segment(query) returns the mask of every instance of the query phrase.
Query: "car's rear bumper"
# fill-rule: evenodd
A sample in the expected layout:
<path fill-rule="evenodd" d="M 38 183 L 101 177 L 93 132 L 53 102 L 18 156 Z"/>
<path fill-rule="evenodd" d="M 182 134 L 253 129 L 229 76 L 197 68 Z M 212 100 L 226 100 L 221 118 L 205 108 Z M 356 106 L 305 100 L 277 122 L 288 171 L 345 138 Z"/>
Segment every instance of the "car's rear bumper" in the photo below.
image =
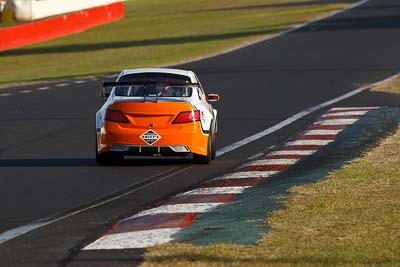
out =
<path fill-rule="evenodd" d="M 150 145 L 145 142 L 140 136 L 150 129 L 141 129 L 125 127 L 118 123 L 106 122 L 103 128 L 97 134 L 98 153 L 102 153 L 111 151 L 118 152 L 128 155 L 153 155 L 157 154 L 164 155 L 175 155 L 193 153 L 203 155 L 207 155 L 208 135 L 203 133 L 200 122 L 198 122 L 176 125 L 170 128 L 158 129 L 151 129 L 159 135 L 160 139 Z"/>

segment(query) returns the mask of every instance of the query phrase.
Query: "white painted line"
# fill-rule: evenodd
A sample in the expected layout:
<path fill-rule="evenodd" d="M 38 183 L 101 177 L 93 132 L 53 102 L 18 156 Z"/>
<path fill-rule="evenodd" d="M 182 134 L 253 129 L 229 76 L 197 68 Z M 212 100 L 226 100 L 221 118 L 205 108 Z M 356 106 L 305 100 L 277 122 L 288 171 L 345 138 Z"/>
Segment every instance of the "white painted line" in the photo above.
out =
<path fill-rule="evenodd" d="M 142 211 L 130 217 L 123 220 L 123 221 L 130 220 L 130 219 L 144 216 L 149 215 L 161 214 L 182 213 L 203 213 L 208 211 L 224 203 L 187 203 L 185 204 L 181 204 L 165 205 L 158 207 Z"/>
<path fill-rule="evenodd" d="M 5 97 L 13 95 L 10 93 L 2 93 L 4 94 L 0 94 L 0 97 Z"/>
<path fill-rule="evenodd" d="M 299 159 L 267 159 L 263 160 L 256 160 L 245 164 L 242 166 L 260 166 L 277 165 L 291 165 L 295 164 L 298 160 Z"/>
<path fill-rule="evenodd" d="M 38 88 L 39 91 L 42 91 L 51 89 L 51 87 L 47 86 L 42 87 Z"/>
<path fill-rule="evenodd" d="M 178 195 L 178 196 L 199 195 L 218 194 L 238 194 L 242 193 L 245 189 L 252 187 L 250 186 L 238 186 L 236 187 L 218 187 L 202 188 L 198 188 Z"/>
<path fill-rule="evenodd" d="M 33 91 L 31 90 L 21 90 L 23 91 L 19 91 L 19 93 L 24 94 L 30 93 Z"/>
<path fill-rule="evenodd" d="M 340 116 L 361 116 L 368 112 L 368 110 L 364 111 L 335 111 L 324 114 L 322 117 Z"/>
<path fill-rule="evenodd" d="M 280 151 L 275 151 L 268 154 L 269 155 L 302 155 L 307 156 L 305 155 L 310 155 L 316 152 L 318 150 L 278 150 Z"/>
<path fill-rule="evenodd" d="M 290 142 L 288 142 L 284 145 L 287 146 L 304 145 L 319 145 L 323 146 L 328 144 L 329 143 L 334 141 L 334 139 L 330 140 L 298 140 Z"/>
<path fill-rule="evenodd" d="M 59 83 L 61 84 L 57 84 L 54 86 L 59 87 L 65 87 L 69 85 L 68 83 Z"/>
<path fill-rule="evenodd" d="M 314 125 L 350 125 L 358 121 L 360 119 L 330 119 L 332 120 L 327 119 L 329 120 L 324 120 L 315 122 Z"/>
<path fill-rule="evenodd" d="M 332 108 L 328 111 L 337 111 L 341 112 L 342 111 L 353 110 L 357 109 L 358 110 L 365 110 L 367 111 L 375 109 L 379 109 L 381 107 L 334 107 L 336 108 Z"/>
<path fill-rule="evenodd" d="M 140 231 L 113 234 L 104 236 L 94 242 L 83 248 L 83 250 L 92 250 L 123 249 L 144 248 L 154 246 L 160 244 L 164 244 L 173 241 L 173 236 L 182 228 L 166 228 L 164 229 L 159 229 Z"/>
<path fill-rule="evenodd" d="M 73 83 L 78 84 L 82 84 L 88 82 L 85 80 L 75 80 L 77 81 L 73 81 Z"/>
<path fill-rule="evenodd" d="M 305 132 L 304 131 L 303 135 L 336 135 L 343 130 L 309 130 Z"/>

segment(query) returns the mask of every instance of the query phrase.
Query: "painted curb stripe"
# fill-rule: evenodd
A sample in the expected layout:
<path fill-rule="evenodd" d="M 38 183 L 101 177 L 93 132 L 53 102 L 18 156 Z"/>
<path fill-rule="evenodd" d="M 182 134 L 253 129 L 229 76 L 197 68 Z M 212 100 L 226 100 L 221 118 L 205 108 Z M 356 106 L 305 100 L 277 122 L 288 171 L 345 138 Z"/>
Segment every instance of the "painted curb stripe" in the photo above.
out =
<path fill-rule="evenodd" d="M 242 172 L 268 172 L 273 171 L 277 173 L 278 172 L 280 172 L 288 168 L 291 165 L 284 164 L 286 165 L 258 165 L 246 166 L 239 169 Z"/>
<path fill-rule="evenodd" d="M 317 125 L 349 125 L 354 123 L 359 120 L 357 119 L 331 119 L 333 120 L 328 120 L 318 121 L 313 124 Z"/>
<path fill-rule="evenodd" d="M 120 221 L 108 232 L 104 235 L 116 234 L 126 232 L 140 231 L 156 229 L 169 228 L 181 228 L 186 227 L 193 223 L 196 215 L 196 213 L 184 213 L 182 214 L 159 214 L 144 216 L 143 217 Z"/>
<path fill-rule="evenodd" d="M 231 173 L 223 176 L 227 177 L 225 179 L 231 178 L 229 179 L 242 178 L 258 178 L 256 177 L 263 178 L 267 178 L 274 174 L 275 174 L 279 171 L 241 171 L 239 172 Z"/>
<path fill-rule="evenodd" d="M 158 207 L 142 211 L 131 217 L 130 217 L 126 219 L 136 218 L 149 215 L 157 214 L 178 213 L 203 213 L 222 204 L 223 203 L 188 203 L 186 204 L 181 204 L 165 205 Z"/>
<path fill-rule="evenodd" d="M 310 135 L 314 136 L 321 135 L 335 136 L 335 138 L 337 134 L 343 130 L 309 130 L 303 133 L 304 136 Z"/>
<path fill-rule="evenodd" d="M 336 138 L 336 134 L 334 135 L 327 135 L 329 134 L 321 135 L 314 135 L 308 134 L 310 135 L 303 135 L 299 137 L 296 138 L 296 140 L 329 140 L 334 141 Z"/>
<path fill-rule="evenodd" d="M 253 166 L 276 165 L 290 165 L 295 164 L 298 160 L 298 158 L 292 159 L 294 158 L 289 159 L 291 158 L 282 157 L 282 158 L 269 159 L 255 160 L 251 162 L 245 164 L 244 167 Z"/>
<path fill-rule="evenodd" d="M 244 173 L 238 174 L 234 173 L 229 173 L 212 179 L 212 180 L 216 180 L 235 179 L 242 179 L 257 178 L 261 178 L 258 176 L 256 177 L 252 176 L 252 174 L 247 174 L 247 175 Z M 263 177 L 260 177 L 263 178 L 267 178 L 279 172 L 280 171 L 264 171 L 263 173 Z M 239 168 L 241 168 L 240 166 Z"/>
<path fill-rule="evenodd" d="M 203 185 L 201 186 L 208 187 L 233 187 L 238 186 L 242 187 L 245 186 L 254 187 L 266 179 L 262 178 L 245 178 L 247 179 L 241 178 L 237 178 L 239 179 L 226 179 L 212 180 L 207 182 Z"/>
<path fill-rule="evenodd" d="M 164 244 L 173 241 L 172 236 L 179 232 L 180 228 L 167 228 L 165 229 L 161 229 L 141 231 L 130 232 L 117 234 L 107 235 L 100 238 L 96 241 L 83 248 L 83 250 L 113 249 L 119 249 L 142 248 L 147 247 L 154 246 L 158 244 Z"/>
<path fill-rule="evenodd" d="M 381 107 L 334 107 L 329 110 L 328 113 L 336 112 L 349 111 L 367 111 L 375 109 L 379 109 Z"/>
<path fill-rule="evenodd" d="M 298 155 L 294 154 L 282 155 L 275 154 L 275 155 L 268 154 L 263 158 L 266 159 L 294 159 L 298 160 L 304 157 L 304 155 Z"/>
<path fill-rule="evenodd" d="M 369 111 L 328 111 L 326 114 L 322 115 L 322 119 L 323 118 L 334 116 L 350 116 L 354 115 L 361 116 L 368 112 Z"/>
<path fill-rule="evenodd" d="M 247 186 L 244 186 L 240 187 L 220 187 L 202 188 L 198 188 L 181 194 L 182 196 L 191 195 L 195 195 L 208 194 L 206 195 L 213 194 L 238 194 L 242 193 L 244 189 L 250 188 Z"/>
<path fill-rule="evenodd" d="M 202 195 L 192 195 L 177 197 L 170 200 L 163 204 L 166 205 L 178 204 L 193 203 L 224 203 L 232 201 L 236 196 L 235 194 L 206 194 Z"/>
<path fill-rule="evenodd" d="M 305 140 L 299 140 L 288 142 L 285 147 L 289 146 L 306 145 L 316 145 L 323 146 L 333 141 L 334 141 L 334 139 L 330 139 L 328 140 L 324 139 L 314 140 L 307 139 Z"/>
<path fill-rule="evenodd" d="M 343 130 L 349 126 L 347 125 L 313 125 L 308 128 L 308 130 Z"/>
<path fill-rule="evenodd" d="M 281 150 L 287 151 L 288 150 L 298 151 L 309 150 L 316 151 L 320 149 L 324 145 L 285 145 L 283 148 L 278 150 L 278 151 Z"/>
<path fill-rule="evenodd" d="M 362 116 L 358 115 L 342 115 L 330 114 L 330 115 L 320 119 L 319 121 L 324 120 L 343 119 L 358 119 Z"/>
<path fill-rule="evenodd" d="M 313 149 L 307 150 L 289 150 L 281 149 L 283 150 L 274 151 L 276 152 L 271 152 L 269 155 L 289 156 L 296 156 L 298 155 L 303 156 L 310 155 L 316 152 L 318 150 Z"/>

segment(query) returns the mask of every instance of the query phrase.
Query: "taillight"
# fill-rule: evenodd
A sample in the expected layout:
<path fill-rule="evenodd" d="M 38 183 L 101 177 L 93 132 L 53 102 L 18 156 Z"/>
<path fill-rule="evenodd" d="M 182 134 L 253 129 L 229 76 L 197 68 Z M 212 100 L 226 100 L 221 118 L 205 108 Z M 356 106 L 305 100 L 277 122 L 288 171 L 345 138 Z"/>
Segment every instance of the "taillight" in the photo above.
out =
<path fill-rule="evenodd" d="M 200 120 L 200 111 L 196 110 L 195 111 L 181 112 L 176 118 L 173 123 L 175 124 L 182 123 L 186 123 L 198 121 Z"/>
<path fill-rule="evenodd" d="M 116 110 L 112 110 L 108 109 L 106 110 L 105 119 L 106 121 L 119 122 L 126 123 L 130 122 L 128 120 L 121 111 Z"/>

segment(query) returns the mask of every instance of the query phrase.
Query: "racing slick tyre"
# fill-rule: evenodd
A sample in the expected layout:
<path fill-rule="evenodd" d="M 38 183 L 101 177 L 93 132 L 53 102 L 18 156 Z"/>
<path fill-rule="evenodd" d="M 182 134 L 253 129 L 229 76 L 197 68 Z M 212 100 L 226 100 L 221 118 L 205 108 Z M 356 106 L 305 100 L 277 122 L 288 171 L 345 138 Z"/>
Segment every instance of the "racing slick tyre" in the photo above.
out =
<path fill-rule="evenodd" d="M 123 159 L 123 155 L 122 153 L 114 152 L 107 152 L 100 154 L 98 153 L 97 148 L 97 138 L 96 140 L 96 161 L 97 165 L 102 166 L 110 165 L 115 161 L 122 161 Z"/>
<path fill-rule="evenodd" d="M 96 151 L 96 161 L 97 165 L 101 166 L 106 165 L 110 165 L 112 161 L 110 156 L 109 153 L 98 154 Z"/>
<path fill-rule="evenodd" d="M 96 153 L 96 163 L 99 165 L 110 165 L 114 162 L 117 161 L 121 161 L 123 160 L 123 156 L 121 153 L 113 152 L 108 152 L 100 154 Z"/>

